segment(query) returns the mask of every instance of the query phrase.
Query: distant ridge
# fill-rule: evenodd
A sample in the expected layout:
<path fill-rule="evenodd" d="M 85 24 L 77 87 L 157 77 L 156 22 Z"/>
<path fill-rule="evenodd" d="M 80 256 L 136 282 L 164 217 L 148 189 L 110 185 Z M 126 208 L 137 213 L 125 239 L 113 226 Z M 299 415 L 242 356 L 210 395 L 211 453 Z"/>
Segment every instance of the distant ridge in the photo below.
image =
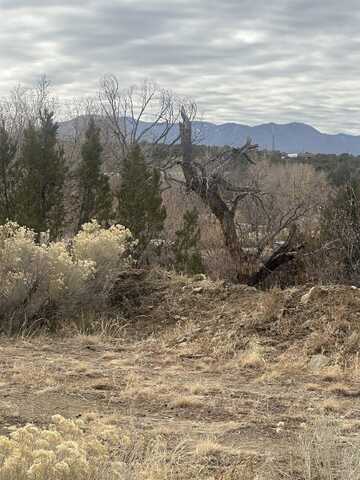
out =
<path fill-rule="evenodd" d="M 253 141 L 258 144 L 261 149 L 265 149 L 272 150 L 274 141 L 276 150 L 289 153 L 298 153 L 302 152 L 332 154 L 349 153 L 355 155 L 360 155 L 360 136 L 356 136 L 344 134 L 331 135 L 322 133 L 316 129 L 309 125 L 301 123 L 293 123 L 283 124 L 269 123 L 251 127 L 250 126 L 234 123 L 228 123 L 217 125 L 207 122 L 194 122 L 194 126 L 198 131 L 203 143 L 207 145 L 231 145 L 238 146 L 244 143 L 248 136 L 252 137 Z"/>
<path fill-rule="evenodd" d="M 226 123 L 218 125 L 213 123 L 196 121 L 192 124 L 196 143 L 212 146 L 221 146 L 225 145 L 236 146 L 242 145 L 248 136 L 252 137 L 253 141 L 259 145 L 260 149 L 272 149 L 274 144 L 276 149 L 282 152 L 295 153 L 307 152 L 311 153 L 338 154 L 347 153 L 360 156 L 360 135 L 338 134 L 333 135 L 322 133 L 308 124 L 294 122 L 285 124 L 268 123 L 250 127 L 246 125 L 235 123 Z M 60 124 L 60 135 L 67 135 L 71 133 L 75 120 L 71 120 Z M 168 138 L 169 143 L 177 137 L 179 126 L 175 126 Z M 150 125 L 145 122 L 140 122 L 139 131 Z M 82 117 L 80 121 L 86 124 L 86 117 Z M 156 136 L 156 131 L 159 126 L 153 130 L 152 135 Z"/>

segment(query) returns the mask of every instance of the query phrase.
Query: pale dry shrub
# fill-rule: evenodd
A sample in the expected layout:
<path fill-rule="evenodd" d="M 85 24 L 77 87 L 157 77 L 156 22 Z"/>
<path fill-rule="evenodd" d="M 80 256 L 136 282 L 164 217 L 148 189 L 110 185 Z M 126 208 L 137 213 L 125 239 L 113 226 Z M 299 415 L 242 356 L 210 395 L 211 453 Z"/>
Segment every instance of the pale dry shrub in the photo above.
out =
<path fill-rule="evenodd" d="M 104 299 L 116 276 L 116 272 L 128 266 L 128 260 L 124 256 L 131 234 L 124 227 L 117 225 L 108 230 L 104 230 L 95 221 L 84 225 L 83 229 L 74 239 L 73 253 L 63 241 L 53 242 L 48 245 L 36 243 L 34 232 L 13 222 L 0 226 L 0 317 L 1 327 L 14 332 L 36 318 L 46 317 L 47 319 L 69 315 L 79 308 L 97 306 L 101 307 Z"/>
<path fill-rule="evenodd" d="M 48 263 L 48 276 L 46 280 L 48 281 L 48 290 L 50 301 L 60 303 L 66 297 L 80 296 L 86 288 L 86 285 L 93 277 L 96 271 L 96 263 L 90 259 L 81 259 L 77 260 L 72 257 L 63 242 L 50 243 L 47 247 L 42 246 Z"/>
<path fill-rule="evenodd" d="M 120 271 L 128 268 L 130 257 L 125 257 L 132 238 L 130 231 L 121 225 L 114 225 L 107 229 L 102 228 L 94 219 L 93 221 L 83 225 L 81 230 L 75 237 L 73 241 L 73 254 L 76 262 L 91 262 L 94 266 L 95 274 L 92 282 L 91 289 L 106 298 L 116 279 Z"/>
<path fill-rule="evenodd" d="M 118 466 L 113 460 L 112 449 L 115 442 L 115 436 L 109 438 L 107 427 L 104 425 L 104 434 L 107 438 L 107 442 L 103 441 L 101 437 L 87 431 L 85 423 L 81 420 L 67 420 L 57 414 L 52 419 L 53 423 L 47 428 L 40 428 L 30 425 L 15 429 L 8 437 L 0 436 L 0 480 L 113 480 L 122 478 L 117 471 Z"/>
<path fill-rule="evenodd" d="M 74 261 L 62 242 L 53 243 L 48 246 L 35 244 L 35 234 L 31 230 L 10 222 L 0 227 L 0 319 L 11 319 L 16 329 L 20 322 L 39 314 L 45 309 L 57 304 L 65 307 L 66 299 L 70 297 L 74 300 L 81 297 L 87 283 L 94 273 L 94 262 L 86 260 Z"/>
<path fill-rule="evenodd" d="M 20 305 L 24 303 L 30 292 L 33 284 L 37 284 L 37 291 L 44 290 L 42 272 L 46 267 L 46 257 L 44 249 L 36 246 L 34 242 L 34 233 L 26 228 L 22 228 L 14 223 L 8 223 L 0 228 L 0 310 L 2 315 L 8 315 Z M 41 301 L 34 298 L 32 303 L 36 304 Z"/>

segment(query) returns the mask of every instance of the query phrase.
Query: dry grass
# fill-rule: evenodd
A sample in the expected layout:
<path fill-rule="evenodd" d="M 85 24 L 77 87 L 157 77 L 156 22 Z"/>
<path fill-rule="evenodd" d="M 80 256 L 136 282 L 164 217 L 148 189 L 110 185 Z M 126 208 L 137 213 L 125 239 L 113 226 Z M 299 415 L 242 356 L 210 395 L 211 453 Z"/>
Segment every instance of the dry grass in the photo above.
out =
<path fill-rule="evenodd" d="M 346 440 L 342 435 L 339 426 L 336 421 L 322 417 L 319 417 L 305 432 L 300 435 L 298 450 L 300 454 L 300 460 L 298 467 L 301 479 L 308 480 L 357 480 L 360 475 L 360 464 L 359 443 L 357 439 L 353 440 Z"/>
<path fill-rule="evenodd" d="M 324 368 L 320 370 L 319 375 L 322 379 L 323 380 L 327 382 L 338 382 L 342 380 L 344 376 L 344 373 L 340 366 L 337 365 Z"/>
<path fill-rule="evenodd" d="M 317 388 L 306 388 L 313 374 L 294 370 L 290 385 L 284 369 L 278 383 L 271 385 L 257 380 L 268 371 L 280 369 L 269 356 L 264 367 L 264 356 L 268 355 L 257 338 L 251 339 L 246 350 L 230 361 L 213 356 L 218 368 L 206 368 L 195 355 L 197 344 L 193 344 L 193 356 L 179 357 L 178 352 L 151 339 L 132 344 L 130 338 L 119 349 L 118 344 L 99 337 L 78 336 L 62 342 L 58 340 L 43 346 L 40 342 L 10 342 L 3 340 L 0 349 L 0 358 L 9 359 L 5 365 L 2 388 L 8 388 L 8 401 L 0 403 L 0 412 L 3 428 L 8 432 L 29 421 L 42 426 L 54 413 L 60 412 L 72 418 L 79 416 L 98 435 L 102 435 L 95 427 L 101 421 L 121 439 L 112 454 L 122 477 L 132 480 L 184 479 L 197 478 L 202 479 L 217 478 L 233 480 L 240 478 L 250 480 L 260 479 L 279 480 L 282 472 L 290 472 L 292 467 L 292 453 L 289 449 L 289 438 L 295 439 L 304 426 L 304 414 L 308 422 L 322 412 L 341 418 L 349 409 L 350 398 L 332 398 L 350 387 L 346 384 L 330 384 L 319 377 Z M 350 418 L 343 429 L 343 435 L 352 435 L 358 427 Z M 41 373 L 33 376 L 31 391 L 25 380 L 25 372 L 30 368 Z M 46 377 L 53 378 L 54 387 L 47 385 Z M 191 351 L 191 341 L 186 351 Z M 288 358 L 288 373 L 291 364 Z"/>
<path fill-rule="evenodd" d="M 319 384 L 313 383 L 309 383 L 304 386 L 307 391 L 312 392 L 319 392 L 323 391 L 323 386 Z"/>
<path fill-rule="evenodd" d="M 7 435 L 15 428 L 30 422 L 41 428 L 48 424 L 52 415 L 59 413 L 68 418 L 81 418 L 92 431 L 100 421 L 121 438 L 111 454 L 118 463 L 120 478 L 132 480 L 185 480 L 195 478 L 201 480 L 282 480 L 286 478 L 301 480 L 354 480 L 360 478 L 344 469 L 344 458 L 356 463 L 356 450 L 350 448 L 359 432 L 359 358 L 348 347 L 353 330 L 357 329 L 358 303 L 340 287 L 333 292 L 321 292 L 321 299 L 311 298 L 306 305 L 299 300 L 309 289 L 263 292 L 238 286 L 233 287 L 171 275 L 151 272 L 151 281 L 157 288 L 143 287 L 141 300 L 134 301 L 131 316 L 119 320 L 120 335 L 115 337 L 99 332 L 76 334 L 61 338 L 0 339 L 0 363 L 2 375 L 0 386 L 0 432 Z M 310 353 L 305 342 L 317 331 L 330 332 L 335 342 L 326 352 L 331 366 L 315 371 L 309 368 Z M 335 330 L 340 324 L 327 305 L 332 301 L 344 305 L 351 330 Z M 333 477 L 325 475 L 322 464 L 331 466 Z M 319 425 L 316 419 L 324 414 L 329 419 Z M 340 434 L 341 444 L 333 438 Z M 137 289 L 144 286 L 137 279 Z"/>
<path fill-rule="evenodd" d="M 341 383 L 334 383 L 336 384 L 331 384 L 327 389 L 328 392 L 339 396 L 350 397 L 351 395 L 351 391 L 347 384 Z"/>
<path fill-rule="evenodd" d="M 175 408 L 195 409 L 200 408 L 204 406 L 204 402 L 199 399 L 199 398 L 195 396 L 185 395 L 180 395 L 171 402 L 172 407 Z"/>
<path fill-rule="evenodd" d="M 266 362 L 265 362 L 263 349 L 256 340 L 252 339 L 249 343 L 247 350 L 239 356 L 239 365 L 244 368 L 259 369 L 265 367 Z"/>
<path fill-rule="evenodd" d="M 226 447 L 216 442 L 216 440 L 209 438 L 203 440 L 198 442 L 195 448 L 195 455 L 201 457 L 218 456 L 222 454 L 227 451 Z"/>
<path fill-rule="evenodd" d="M 344 407 L 343 402 L 339 401 L 340 400 L 330 398 L 323 401 L 318 404 L 319 409 L 324 412 L 327 413 L 344 413 Z"/>
<path fill-rule="evenodd" d="M 194 384 L 186 386 L 187 389 L 191 395 L 202 395 L 206 393 L 207 393 L 207 389 L 205 388 L 203 384 L 199 383 L 194 383 Z"/>

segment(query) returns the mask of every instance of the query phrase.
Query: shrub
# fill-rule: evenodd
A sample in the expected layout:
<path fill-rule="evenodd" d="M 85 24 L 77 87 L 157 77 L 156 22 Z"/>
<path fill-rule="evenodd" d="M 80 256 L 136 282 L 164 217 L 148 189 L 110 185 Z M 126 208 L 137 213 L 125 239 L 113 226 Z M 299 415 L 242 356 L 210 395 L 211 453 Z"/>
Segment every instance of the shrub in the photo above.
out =
<path fill-rule="evenodd" d="M 83 225 L 82 229 L 75 237 L 73 243 L 73 251 L 74 257 L 77 262 L 92 262 L 95 267 L 95 276 L 100 284 L 105 284 L 107 285 L 113 281 L 119 270 L 128 264 L 124 260 L 131 238 L 131 232 L 121 225 L 115 225 L 107 229 L 101 228 L 97 222 L 94 220 Z"/>
<path fill-rule="evenodd" d="M 35 233 L 31 230 L 13 223 L 8 223 L 0 227 L 0 319 L 2 328 L 7 327 L 8 331 L 17 330 L 25 323 L 46 316 L 47 323 L 54 327 L 54 320 L 70 314 L 80 308 L 102 308 L 108 292 L 116 278 L 118 271 L 129 264 L 125 256 L 128 241 L 131 237 L 130 232 L 118 224 L 105 231 L 95 221 L 84 225 L 82 231 L 74 238 L 72 252 L 64 242 L 53 242 L 48 245 L 35 244 Z"/>
<path fill-rule="evenodd" d="M 0 435 L 0 480 L 95 480 L 99 479 L 106 480 L 114 480 L 120 478 L 116 470 L 116 464 L 112 462 L 110 447 L 94 435 L 86 431 L 85 424 L 80 420 L 73 421 L 65 419 L 59 415 L 52 417 L 53 423 L 46 429 L 41 429 L 31 425 L 19 428 L 10 434 L 10 438 Z"/>

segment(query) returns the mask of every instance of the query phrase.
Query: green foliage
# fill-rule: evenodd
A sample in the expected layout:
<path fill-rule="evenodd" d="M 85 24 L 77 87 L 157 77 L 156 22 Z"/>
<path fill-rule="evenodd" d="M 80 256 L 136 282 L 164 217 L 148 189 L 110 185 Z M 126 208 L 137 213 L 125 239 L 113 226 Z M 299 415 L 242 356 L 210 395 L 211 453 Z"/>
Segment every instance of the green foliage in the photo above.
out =
<path fill-rule="evenodd" d="M 0 125 L 0 223 L 4 223 L 7 220 L 15 219 L 15 192 L 16 178 L 14 160 L 16 152 L 16 145 L 12 140 L 4 125 Z"/>
<path fill-rule="evenodd" d="M 19 211 L 16 219 L 23 225 L 33 229 L 37 233 L 49 230 L 51 238 L 57 238 L 61 232 L 64 220 L 63 188 L 67 169 L 63 150 L 59 145 L 57 141 L 58 124 L 54 121 L 54 114 L 46 109 L 40 113 L 40 127 L 30 124 L 24 132 L 24 138 L 18 163 L 19 173 L 19 186 L 18 193 Z"/>
<path fill-rule="evenodd" d="M 146 163 L 140 148 L 137 144 L 132 150 L 128 156 L 124 161 L 122 167 L 122 182 L 117 196 L 118 200 L 117 221 L 131 230 L 132 234 L 139 242 L 140 249 L 145 248 L 149 241 L 159 235 L 163 228 L 166 217 L 166 212 L 165 208 L 162 204 L 161 189 L 160 191 L 161 181 L 159 170 L 150 168 Z"/>
<path fill-rule="evenodd" d="M 175 267 L 178 272 L 184 272 L 190 274 L 194 274 L 203 273 L 204 269 L 201 257 L 199 244 L 201 235 L 198 223 L 199 214 L 195 206 L 192 210 L 188 210 L 184 213 L 183 220 L 183 227 L 176 232 L 176 238 L 174 247 L 175 261 Z"/>
<path fill-rule="evenodd" d="M 78 228 L 79 230 L 83 224 L 88 222 L 92 219 L 96 219 L 100 224 L 107 224 L 111 216 L 112 204 L 112 195 L 108 179 L 102 172 L 102 155 L 103 149 L 100 139 L 100 129 L 96 127 L 95 121 L 91 117 L 86 134 L 86 138 L 81 151 L 82 159 L 78 170 L 80 205 Z"/>

